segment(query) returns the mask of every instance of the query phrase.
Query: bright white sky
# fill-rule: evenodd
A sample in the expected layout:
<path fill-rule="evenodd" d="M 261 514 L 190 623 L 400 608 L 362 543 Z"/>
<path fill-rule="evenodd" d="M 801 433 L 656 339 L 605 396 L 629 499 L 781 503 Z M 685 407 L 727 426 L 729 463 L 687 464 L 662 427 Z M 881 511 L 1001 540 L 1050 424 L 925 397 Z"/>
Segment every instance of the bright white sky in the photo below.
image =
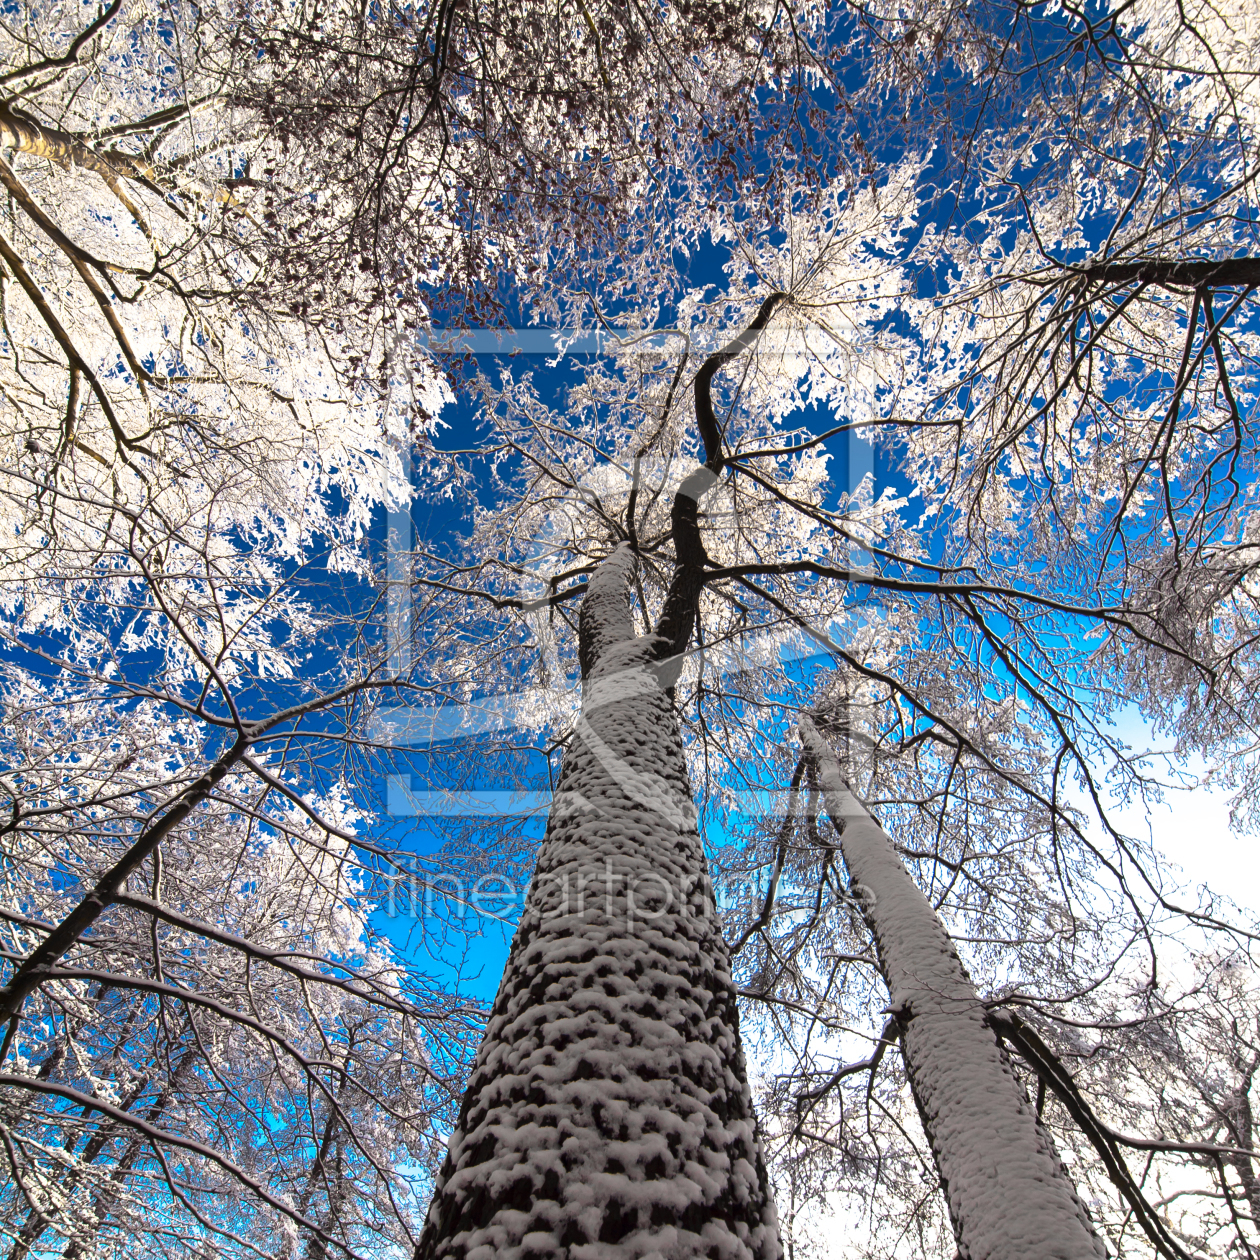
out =
<path fill-rule="evenodd" d="M 1184 870 L 1183 880 L 1192 888 L 1203 884 L 1228 897 L 1241 907 L 1260 913 L 1260 855 L 1255 837 L 1236 835 L 1230 831 L 1227 797 L 1204 790 L 1170 792 L 1165 805 L 1152 807 L 1149 823 L 1156 848 Z"/>
<path fill-rule="evenodd" d="M 1182 870 L 1177 881 L 1191 892 L 1204 884 L 1215 892 L 1229 898 L 1241 908 L 1260 915 L 1260 839 L 1231 831 L 1229 816 L 1229 795 L 1202 787 L 1166 790 L 1164 803 L 1151 805 L 1149 812 L 1137 805 L 1114 815 L 1121 831 L 1144 836 L 1148 828 L 1156 849 Z M 1169 747 L 1168 737 L 1158 737 L 1142 724 L 1134 712 L 1123 716 L 1116 729 L 1135 752 Z M 1203 770 L 1201 765 L 1188 767 L 1192 773 Z"/>

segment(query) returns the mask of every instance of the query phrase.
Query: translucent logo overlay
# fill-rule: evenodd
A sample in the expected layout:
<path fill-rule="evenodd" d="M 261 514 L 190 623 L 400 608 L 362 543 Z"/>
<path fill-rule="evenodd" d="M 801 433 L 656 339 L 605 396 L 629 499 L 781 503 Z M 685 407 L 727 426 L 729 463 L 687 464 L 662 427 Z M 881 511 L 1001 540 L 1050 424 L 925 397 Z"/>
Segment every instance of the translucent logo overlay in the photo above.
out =
<path fill-rule="evenodd" d="M 591 802 L 571 802 L 544 789 L 511 785 L 450 789 L 399 768 L 379 785 L 385 812 L 391 819 L 427 821 L 469 833 L 527 829 L 537 837 L 552 809 L 591 808 Z M 528 727 L 540 701 L 535 688 L 490 693 L 458 702 L 398 704 L 377 714 L 369 735 L 376 743 L 397 750 L 399 766 L 411 755 L 451 751 L 500 735 L 506 738 Z M 390 887 L 386 914 L 411 918 L 473 914 L 512 920 L 518 914 L 530 881 L 496 871 L 468 879 L 434 872 L 419 861 L 414 869 L 400 871 Z M 704 658 L 706 673 L 724 675 L 750 669 L 774 652 L 780 665 L 807 671 L 810 665 L 830 666 L 835 649 L 860 650 L 879 630 L 879 610 L 863 609 L 862 615 L 824 626 L 761 631 Z M 693 888 L 672 888 L 663 877 L 652 873 L 630 886 L 611 870 L 543 897 L 548 913 L 577 913 L 594 904 L 616 905 L 630 918 L 648 923 L 681 906 L 708 904 Z M 387 513 L 386 581 L 390 671 L 408 675 L 415 664 L 412 634 L 416 594 L 412 578 L 415 554 L 425 541 L 416 537 L 409 507 Z M 555 364 L 562 355 L 608 353 L 625 339 L 609 333 L 521 329 L 433 334 L 433 349 L 487 356 L 537 355 Z M 785 787 L 724 793 L 722 815 L 724 827 L 773 826 L 818 804 L 806 791 L 794 795 Z M 851 432 L 829 442 L 829 452 L 844 455 L 845 483 L 838 488 L 851 494 L 875 473 L 872 446 Z M 855 709 L 844 764 L 845 777 L 859 796 L 868 777 L 860 719 Z M 579 680 L 565 677 L 557 685 L 565 697 L 550 696 L 552 710 L 570 705 L 569 730 L 551 731 L 551 740 L 561 739 L 583 726 Z M 639 771 L 608 766 L 622 791 L 650 807 L 654 791 Z M 719 901 L 764 895 L 765 873 L 750 877 L 745 888 L 724 884 Z M 546 539 L 538 538 L 538 554 L 547 553 Z M 853 889 L 859 903 L 864 890 Z"/>

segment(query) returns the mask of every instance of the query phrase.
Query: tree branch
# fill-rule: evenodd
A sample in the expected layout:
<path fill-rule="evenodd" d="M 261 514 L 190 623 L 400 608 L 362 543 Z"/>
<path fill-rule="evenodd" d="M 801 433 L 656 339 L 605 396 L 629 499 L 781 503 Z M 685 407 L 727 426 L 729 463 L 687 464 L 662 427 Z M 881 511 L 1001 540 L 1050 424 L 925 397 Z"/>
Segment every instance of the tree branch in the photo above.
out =
<path fill-rule="evenodd" d="M 52 69 L 68 66 L 77 61 L 78 55 L 84 44 L 108 23 L 119 12 L 123 0 L 111 0 L 111 4 L 96 17 L 72 42 L 66 53 L 59 57 L 51 57 L 30 65 L 13 70 L 0 76 L 0 85 Z"/>
<path fill-rule="evenodd" d="M 725 461 L 722 451 L 722 437 L 717 424 L 711 397 L 711 381 L 718 370 L 754 344 L 778 304 L 789 297 L 787 293 L 775 292 L 764 300 L 755 317 L 745 330 L 725 346 L 708 357 L 696 375 L 694 386 L 697 425 L 705 448 L 705 464 L 716 473 L 720 471 Z"/>
<path fill-rule="evenodd" d="M 1011 1012 L 991 1011 L 987 1017 L 990 1025 L 1003 1040 L 1009 1041 L 1036 1073 L 1039 1079 L 1051 1089 L 1063 1104 L 1078 1127 L 1098 1153 L 1110 1179 L 1130 1207 L 1155 1249 L 1169 1260 L 1193 1260 L 1173 1236 L 1132 1177 L 1118 1149 L 1115 1136 L 1098 1118 L 1080 1092 L 1068 1070 L 1032 1028 Z"/>
<path fill-rule="evenodd" d="M 172 1147 L 201 1157 L 217 1165 L 264 1203 L 331 1243 L 347 1256 L 362 1260 L 358 1254 L 327 1233 L 318 1225 L 267 1191 L 263 1185 L 226 1157 L 211 1147 L 148 1123 L 136 1115 L 104 1100 L 65 1085 L 9 1073 L 0 1073 L 0 1086 L 27 1090 L 63 1099 L 84 1109 L 85 1114 L 95 1111 L 119 1124 L 140 1131 L 152 1144 Z"/>
<path fill-rule="evenodd" d="M 62 958 L 114 900 L 130 874 L 136 871 L 166 836 L 186 820 L 201 803 L 206 800 L 236 762 L 243 757 L 249 745 L 248 737 L 241 735 L 227 752 L 170 804 L 164 813 L 145 828 L 137 839 L 92 889 L 18 968 L 0 992 L 0 1018 L 15 1020 L 26 997 L 43 982 L 49 970 Z"/>
<path fill-rule="evenodd" d="M 706 462 L 685 478 L 676 491 L 671 511 L 671 529 L 675 550 L 675 570 L 655 632 L 662 640 L 661 657 L 678 656 L 688 648 L 694 629 L 699 595 L 705 581 L 705 567 L 709 562 L 700 533 L 698 521 L 698 501 L 714 483 L 724 463 L 721 438 L 711 400 L 710 383 L 716 371 L 755 343 L 777 305 L 788 297 L 787 293 L 775 292 L 765 299 L 749 327 L 720 350 L 709 356 L 697 374 L 694 385 L 696 422 L 705 447 Z"/>
<path fill-rule="evenodd" d="M 1075 271 L 1090 283 L 1125 284 L 1137 281 L 1148 284 L 1197 288 L 1214 287 L 1260 286 L 1260 258 L 1243 257 L 1223 260 L 1180 260 L 1142 259 L 1129 262 L 1105 262 Z"/>

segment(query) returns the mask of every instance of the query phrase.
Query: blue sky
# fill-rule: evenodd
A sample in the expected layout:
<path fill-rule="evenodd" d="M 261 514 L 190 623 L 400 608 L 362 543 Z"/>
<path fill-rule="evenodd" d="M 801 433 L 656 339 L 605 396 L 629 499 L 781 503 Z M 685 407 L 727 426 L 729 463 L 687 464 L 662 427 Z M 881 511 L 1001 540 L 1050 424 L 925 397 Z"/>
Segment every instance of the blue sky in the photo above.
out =
<path fill-rule="evenodd" d="M 1123 830 L 1137 835 L 1150 834 L 1157 848 L 1183 871 L 1175 878 L 1189 890 L 1203 883 L 1245 907 L 1260 907 L 1260 862 L 1255 859 L 1253 841 L 1236 837 L 1229 828 L 1228 803 L 1223 794 L 1199 788 L 1170 788 L 1163 803 L 1146 812 L 1132 807 L 1116 816 Z M 466 944 L 461 936 L 449 936 L 426 945 L 405 916 L 377 921 L 424 968 L 447 978 L 458 977 L 468 993 L 486 1002 L 493 998 L 511 935 L 511 907 L 503 904 L 507 923 L 484 917 L 478 921 L 482 931 Z M 389 815 L 391 836 L 420 854 L 433 852 L 441 840 L 432 823 L 417 815 L 433 808 L 443 812 L 459 807 L 413 796 L 421 786 L 410 781 L 402 764 L 393 780 L 373 785 Z M 834 484 L 847 489 L 869 468 L 875 476 L 877 491 L 887 486 L 904 493 L 895 469 L 865 444 L 842 436 L 830 444 Z M 415 546 L 439 548 L 467 526 L 463 505 L 422 492 L 411 512 Z M 577 380 L 581 358 L 550 367 L 547 356 L 532 345 L 525 349 L 537 384 L 556 399 Z M 461 398 L 441 416 L 447 427 L 436 444 L 446 449 L 477 445 L 475 410 Z M 506 830 L 535 844 L 541 836 L 545 813 L 545 792 L 541 798 L 510 802 L 481 797 L 478 808 L 530 809 L 534 812 Z M 713 247 L 688 262 L 685 283 L 724 285 L 722 251 Z M 1134 748 L 1159 748 L 1161 743 L 1133 712 L 1121 715 L 1117 731 Z M 468 762 L 481 755 L 472 743 L 442 740 L 439 745 L 462 777 L 469 770 Z M 493 792 L 505 788 L 492 766 L 474 764 L 468 785 Z M 816 433 L 834 426 L 835 416 L 812 409 L 799 418 Z M 485 729 L 495 729 L 495 701 L 488 701 Z M 514 869 L 511 877 L 520 882 L 521 873 Z M 386 521 L 379 526 L 384 538 Z"/>

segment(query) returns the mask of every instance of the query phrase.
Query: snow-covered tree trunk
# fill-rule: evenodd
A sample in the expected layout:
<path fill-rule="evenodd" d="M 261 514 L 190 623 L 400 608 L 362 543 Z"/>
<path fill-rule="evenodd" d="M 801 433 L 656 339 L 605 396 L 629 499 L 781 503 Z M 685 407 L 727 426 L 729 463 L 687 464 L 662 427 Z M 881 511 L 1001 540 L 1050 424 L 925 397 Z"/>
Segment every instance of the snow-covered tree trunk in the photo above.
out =
<path fill-rule="evenodd" d="M 691 637 L 685 590 L 672 607 L 684 609 L 676 632 L 635 637 L 627 599 L 636 559 L 623 545 L 599 567 L 584 598 L 579 629 L 584 685 L 583 712 L 567 752 L 531 889 L 416 1254 L 417 1260 L 590 1256 L 775 1260 L 781 1250 L 739 1037 L 736 996 L 699 835 L 669 685 L 678 637 Z M 681 575 L 687 567 L 681 538 L 695 518 L 695 495 L 713 476 L 693 473 L 675 501 Z"/>
<path fill-rule="evenodd" d="M 890 992 L 890 1012 L 897 1021 L 907 1072 L 946 1197 L 962 1260 L 1099 1260 L 1107 1254 L 1066 1171 L 986 1019 L 986 1011 L 932 905 L 910 875 L 883 830 L 847 788 L 835 755 L 808 717 L 798 724 L 804 748 L 813 762 L 826 807 L 840 834 L 842 854 L 874 935 L 881 969 Z"/>

